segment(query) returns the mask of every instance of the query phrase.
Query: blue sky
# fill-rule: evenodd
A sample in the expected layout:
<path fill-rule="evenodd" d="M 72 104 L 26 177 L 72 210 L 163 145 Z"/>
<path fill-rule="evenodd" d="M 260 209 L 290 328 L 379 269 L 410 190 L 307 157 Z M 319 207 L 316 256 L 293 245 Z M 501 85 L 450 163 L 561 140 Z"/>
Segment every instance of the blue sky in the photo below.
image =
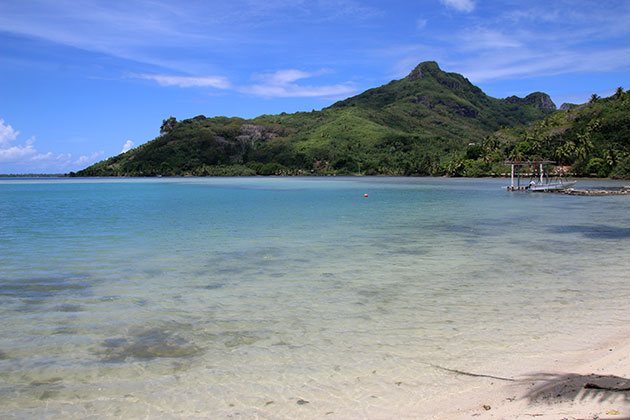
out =
<path fill-rule="evenodd" d="M 61 173 L 79 169 L 157 137 L 162 120 L 172 115 L 179 120 L 199 115 L 252 116 L 319 109 L 341 99 L 405 76 L 420 62 L 434 59 L 444 70 L 461 73 L 493 97 L 524 96 L 533 91 L 547 91 L 558 106 L 564 102 L 585 102 L 593 92 L 608 97 L 617 86 L 630 87 L 630 0 L 418 0 L 414 1 L 320 0 L 232 0 L 228 1 L 104 0 L 0 0 L 0 173 Z"/>

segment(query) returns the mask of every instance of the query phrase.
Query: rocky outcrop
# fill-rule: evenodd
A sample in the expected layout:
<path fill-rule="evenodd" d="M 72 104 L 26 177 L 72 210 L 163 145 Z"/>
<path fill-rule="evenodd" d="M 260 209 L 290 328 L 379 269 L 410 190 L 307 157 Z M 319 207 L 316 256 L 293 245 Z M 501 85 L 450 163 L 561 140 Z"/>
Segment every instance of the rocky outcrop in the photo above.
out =
<path fill-rule="evenodd" d="M 506 102 L 514 104 L 525 105 L 530 105 L 542 110 L 551 111 L 555 111 L 557 108 L 555 104 L 549 96 L 548 94 L 541 92 L 535 92 L 528 95 L 524 98 L 522 98 L 515 96 L 511 96 L 505 99 Z"/>
<path fill-rule="evenodd" d="M 434 74 L 441 71 L 437 62 L 433 61 L 427 61 L 421 63 L 414 68 L 406 78 L 413 80 L 419 79 L 423 77 L 428 74 Z"/>
<path fill-rule="evenodd" d="M 525 97 L 524 100 L 527 104 L 530 104 L 542 110 L 551 110 L 555 111 L 557 108 L 555 104 L 549 96 L 548 94 L 541 92 L 534 92 Z"/>

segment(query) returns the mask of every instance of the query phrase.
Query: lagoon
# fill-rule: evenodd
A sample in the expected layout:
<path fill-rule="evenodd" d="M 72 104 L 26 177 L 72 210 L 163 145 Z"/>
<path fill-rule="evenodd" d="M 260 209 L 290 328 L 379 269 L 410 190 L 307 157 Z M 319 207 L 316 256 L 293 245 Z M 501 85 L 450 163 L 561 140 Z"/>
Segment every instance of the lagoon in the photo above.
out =
<path fill-rule="evenodd" d="M 366 418 L 420 417 L 427 402 L 454 395 L 471 384 L 435 366 L 507 376 L 515 360 L 539 360 L 549 354 L 584 350 L 628 324 L 630 293 L 630 197 L 587 197 L 505 192 L 503 179 L 385 178 L 316 178 L 0 179 L 0 386 L 0 417 L 161 417 Z M 610 181 L 591 181 L 592 185 L 618 185 Z"/>

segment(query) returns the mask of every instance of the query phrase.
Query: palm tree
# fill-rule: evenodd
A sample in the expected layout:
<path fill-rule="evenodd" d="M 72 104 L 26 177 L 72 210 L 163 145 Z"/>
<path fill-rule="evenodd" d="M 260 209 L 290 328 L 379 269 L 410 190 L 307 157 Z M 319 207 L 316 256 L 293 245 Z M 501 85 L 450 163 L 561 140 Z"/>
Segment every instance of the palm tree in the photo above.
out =
<path fill-rule="evenodd" d="M 610 167 L 614 167 L 616 165 L 618 158 L 618 153 L 613 149 L 607 149 L 604 154 L 605 160 L 606 162 Z"/>
<path fill-rule="evenodd" d="M 484 160 L 487 164 L 491 160 L 493 156 L 499 149 L 500 144 L 498 139 L 494 136 L 489 136 L 484 139 L 482 146 L 484 156 Z"/>
<path fill-rule="evenodd" d="M 589 103 L 593 103 L 597 102 L 600 98 L 598 94 L 593 93 L 590 98 Z"/>
<path fill-rule="evenodd" d="M 594 146 L 591 137 L 591 130 L 587 129 L 585 132 L 577 135 L 577 139 L 575 151 L 577 158 L 585 161 L 590 154 Z"/>
<path fill-rule="evenodd" d="M 615 99 L 619 99 L 623 96 L 624 92 L 624 91 L 622 87 L 618 87 L 615 92 L 614 97 Z"/>
<path fill-rule="evenodd" d="M 576 153 L 576 146 L 574 142 L 569 141 L 556 148 L 554 152 L 555 158 L 558 162 L 563 163 L 567 163 L 572 161 Z"/>
<path fill-rule="evenodd" d="M 526 141 L 522 141 L 515 144 L 513 148 L 510 152 L 508 156 L 510 160 L 519 162 L 525 160 L 528 156 L 531 150 L 531 145 Z"/>

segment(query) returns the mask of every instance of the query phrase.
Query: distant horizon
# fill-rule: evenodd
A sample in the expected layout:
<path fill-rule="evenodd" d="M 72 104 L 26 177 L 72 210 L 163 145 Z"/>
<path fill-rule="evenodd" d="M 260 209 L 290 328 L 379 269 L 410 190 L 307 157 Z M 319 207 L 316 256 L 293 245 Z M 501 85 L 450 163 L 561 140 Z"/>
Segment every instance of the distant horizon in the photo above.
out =
<path fill-rule="evenodd" d="M 21 173 L 23 174 L 17 173 L 10 173 L 4 174 L 0 173 L 0 178 L 9 178 L 13 177 L 18 178 L 30 178 L 28 177 L 36 178 L 43 177 L 41 178 L 56 177 L 67 177 L 68 173 Z"/>
<path fill-rule="evenodd" d="M 122 4 L 93 0 L 77 4 L 47 0 L 36 2 L 6 2 L 0 6 L 0 88 L 3 100 L 0 106 L 0 173 L 69 173 L 156 138 L 162 121 L 172 115 L 180 121 L 197 115 L 251 118 L 259 115 L 319 110 L 339 100 L 404 77 L 421 61 L 435 60 L 444 71 L 462 74 L 491 97 L 502 98 L 514 95 L 521 97 L 536 91 L 546 92 L 556 105 L 587 102 L 590 95 L 610 96 L 617 87 L 630 88 L 630 27 L 630 3 L 606 0 L 595 5 L 586 0 L 548 2 L 541 0 L 527 2 L 488 0 L 430 0 L 417 4 L 401 1 L 354 0 L 302 2 L 279 0 L 262 4 L 249 0 L 213 3 L 181 4 L 168 0 L 131 0 Z"/>

